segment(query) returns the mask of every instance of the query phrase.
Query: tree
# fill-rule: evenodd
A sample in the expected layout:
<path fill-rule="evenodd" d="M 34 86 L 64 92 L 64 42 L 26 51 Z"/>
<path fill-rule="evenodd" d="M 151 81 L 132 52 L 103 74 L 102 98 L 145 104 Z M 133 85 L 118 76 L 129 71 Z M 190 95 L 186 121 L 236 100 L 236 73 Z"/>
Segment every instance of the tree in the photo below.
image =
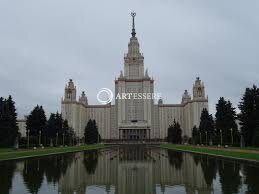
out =
<path fill-rule="evenodd" d="M 100 134 L 98 132 L 98 128 L 96 124 L 96 121 L 90 119 L 87 124 L 85 128 L 85 134 L 84 132 L 85 139 L 85 143 L 87 144 L 91 144 L 101 142 L 99 141 L 100 139 Z"/>
<path fill-rule="evenodd" d="M 173 140 L 173 132 L 174 128 L 173 130 L 173 125 L 171 125 L 169 126 L 167 132 L 168 130 L 167 135 L 167 140 L 168 142 L 172 142 Z"/>
<path fill-rule="evenodd" d="M 216 127 L 217 141 L 220 142 L 221 136 L 222 134 L 222 140 L 224 144 L 227 144 L 232 143 L 232 137 L 234 142 L 239 142 L 239 133 L 237 129 L 237 125 L 236 122 L 237 116 L 235 110 L 235 108 L 233 108 L 232 103 L 229 101 L 227 101 L 222 97 L 221 96 L 216 105 L 216 111 L 215 118 L 216 122 L 215 125 Z"/>
<path fill-rule="evenodd" d="M 46 131 L 45 132 L 47 140 L 51 143 L 53 143 L 54 140 L 56 140 L 55 144 L 58 144 L 59 141 L 60 143 L 62 138 L 63 140 L 63 132 L 66 136 L 67 137 L 71 135 L 70 129 L 67 122 L 62 119 L 62 115 L 57 112 L 58 113 L 51 113 L 51 114 L 47 123 Z M 63 145 L 63 142 L 62 143 Z"/>
<path fill-rule="evenodd" d="M 198 144 L 199 142 L 199 129 L 195 126 L 197 125 L 195 125 L 192 130 L 192 136 L 193 144 Z"/>
<path fill-rule="evenodd" d="M 62 128 L 60 132 L 62 136 L 62 140 L 64 135 L 64 144 L 67 145 L 71 144 L 72 139 L 74 134 L 73 135 L 73 130 L 70 126 L 69 128 L 68 122 L 67 120 L 63 120 L 62 123 Z"/>
<path fill-rule="evenodd" d="M 46 118 L 45 112 L 42 106 L 37 105 L 31 112 L 27 118 L 26 123 L 26 127 L 27 133 L 29 132 L 30 137 L 32 137 L 37 145 L 38 141 L 38 138 L 35 137 L 39 137 L 40 133 L 44 132 L 45 131 L 46 123 L 47 119 Z"/>
<path fill-rule="evenodd" d="M 0 147 L 12 147 L 18 135 L 17 116 L 15 105 L 15 102 L 13 101 L 11 96 L 9 96 L 8 99 L 0 98 Z"/>
<path fill-rule="evenodd" d="M 64 122 L 62 118 L 62 115 L 57 112 L 56 115 L 56 131 L 58 134 L 59 135 L 62 133 L 63 123 Z"/>
<path fill-rule="evenodd" d="M 241 134 L 243 135 L 245 143 L 248 146 L 254 146 L 257 138 L 256 132 L 258 116 L 257 111 L 258 107 L 256 102 L 258 101 L 259 90 L 255 85 L 251 88 L 246 88 L 246 90 L 239 104 L 240 113 L 239 117 L 241 128 Z"/>
<path fill-rule="evenodd" d="M 92 144 L 93 142 L 93 124 L 91 119 L 90 119 L 87 124 L 85 128 L 85 134 L 84 132 L 85 142 L 87 144 Z"/>
<path fill-rule="evenodd" d="M 100 135 L 98 131 L 98 127 L 95 120 L 93 120 L 93 124 L 94 138 L 94 143 L 99 143 Z"/>
<path fill-rule="evenodd" d="M 48 141 L 52 142 L 55 137 L 56 131 L 56 121 L 55 114 L 51 113 L 49 119 L 48 118 L 46 129 L 44 135 L 45 133 L 45 138 L 46 142 Z"/>
<path fill-rule="evenodd" d="M 256 121 L 256 125 L 254 134 L 252 142 L 253 146 L 259 147 L 259 94 L 257 94 L 256 99 L 256 114 L 257 116 Z"/>
<path fill-rule="evenodd" d="M 173 125 L 170 125 L 168 129 L 168 136 L 167 138 L 168 142 L 179 144 L 182 142 L 182 130 L 179 123 L 174 120 Z"/>
<path fill-rule="evenodd" d="M 215 132 L 214 127 L 214 123 L 212 115 L 208 113 L 207 109 L 205 107 L 202 111 L 200 119 L 200 123 L 199 128 L 202 138 L 203 143 L 205 139 L 206 144 L 207 143 L 212 142 L 212 140 L 214 136 Z M 206 140 L 207 138 L 207 142 Z"/>

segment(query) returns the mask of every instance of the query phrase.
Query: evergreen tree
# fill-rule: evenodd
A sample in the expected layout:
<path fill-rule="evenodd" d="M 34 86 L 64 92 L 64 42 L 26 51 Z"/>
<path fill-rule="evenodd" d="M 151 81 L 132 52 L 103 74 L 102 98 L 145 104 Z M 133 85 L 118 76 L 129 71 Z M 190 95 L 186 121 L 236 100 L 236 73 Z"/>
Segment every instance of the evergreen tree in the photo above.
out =
<path fill-rule="evenodd" d="M 169 142 L 173 143 L 178 144 L 182 143 L 182 130 L 179 123 L 174 120 L 173 125 L 170 125 L 168 129 L 168 142 Z"/>
<path fill-rule="evenodd" d="M 85 134 L 84 132 L 85 142 L 87 144 L 92 144 L 94 143 L 93 138 L 94 137 L 93 130 L 93 123 L 91 119 L 90 119 L 87 124 L 85 128 Z"/>
<path fill-rule="evenodd" d="M 62 130 L 60 132 L 63 140 L 63 135 L 64 137 L 64 144 L 67 145 L 71 144 L 73 136 L 73 130 L 70 126 L 69 128 L 68 121 L 66 120 L 61 120 L 63 121 L 62 126 Z"/>
<path fill-rule="evenodd" d="M 232 143 L 232 137 L 234 142 L 239 142 L 239 133 L 237 129 L 236 118 L 237 118 L 235 110 L 236 109 L 232 107 L 232 103 L 229 101 L 227 101 L 222 97 L 221 96 L 217 104 L 216 105 L 216 115 L 215 113 L 216 125 L 215 123 L 216 128 L 217 140 L 219 144 L 221 137 L 222 134 L 222 140 L 224 144 L 228 144 Z M 232 132 L 232 136 L 231 134 Z"/>
<path fill-rule="evenodd" d="M 256 125 L 254 134 L 252 142 L 253 146 L 259 147 L 259 94 L 257 94 L 256 99 L 256 116 L 257 114 L 256 121 Z"/>
<path fill-rule="evenodd" d="M 200 120 L 200 124 L 199 129 L 202 137 L 202 141 L 203 143 L 207 143 L 211 142 L 214 136 L 215 132 L 214 127 L 214 123 L 212 115 L 208 113 L 207 109 L 203 109 L 201 115 Z M 207 142 L 206 141 L 206 137 L 207 138 Z M 206 135 L 207 133 L 207 136 Z"/>
<path fill-rule="evenodd" d="M 199 142 L 199 129 L 195 126 L 197 125 L 195 125 L 192 130 L 192 138 L 193 144 L 198 144 Z"/>
<path fill-rule="evenodd" d="M 51 113 L 49 118 L 47 122 L 47 125 L 45 134 L 47 139 L 51 139 L 55 138 L 56 130 L 56 121 L 55 114 Z"/>
<path fill-rule="evenodd" d="M 55 143 L 59 144 L 63 138 L 63 134 L 64 132 L 66 136 L 72 132 L 69 132 L 70 128 L 68 127 L 67 120 L 65 126 L 64 124 L 64 120 L 62 119 L 62 115 L 57 112 L 56 114 L 52 113 L 51 114 L 47 123 L 46 132 L 46 136 L 49 143 L 54 143 L 55 140 Z M 56 142 L 57 141 L 59 142 Z M 63 145 L 63 142 L 62 143 Z"/>
<path fill-rule="evenodd" d="M 26 130 L 29 131 L 30 136 L 34 137 L 38 137 L 41 130 L 42 133 L 45 129 L 46 125 L 46 118 L 45 111 L 44 111 L 42 106 L 37 105 L 31 112 L 29 116 L 27 117 L 26 124 Z"/>
<path fill-rule="evenodd" d="M 97 125 L 95 120 L 93 120 L 93 131 L 94 137 L 93 135 L 94 141 L 94 143 L 98 143 L 99 139 L 99 134 Z"/>
<path fill-rule="evenodd" d="M 0 147 L 10 147 L 14 146 L 15 141 L 18 135 L 17 116 L 16 110 L 15 107 L 15 102 L 13 101 L 11 96 L 9 96 L 8 99 L 0 98 Z"/>
<path fill-rule="evenodd" d="M 98 128 L 96 124 L 96 121 L 90 119 L 87 124 L 85 128 L 85 134 L 84 132 L 85 138 L 85 143 L 88 144 L 98 143 L 98 142 L 99 140 L 99 143 L 101 138 L 99 133 L 98 132 Z"/>
<path fill-rule="evenodd" d="M 56 132 L 59 134 L 63 133 L 62 132 L 63 122 L 62 115 L 57 112 L 56 115 Z"/>
<path fill-rule="evenodd" d="M 259 118 L 257 117 L 259 117 L 256 111 L 257 107 L 256 105 L 257 97 L 259 94 L 259 90 L 255 85 L 251 88 L 246 88 L 245 94 L 243 96 L 239 105 L 240 113 L 239 117 L 241 128 L 241 132 L 244 138 L 245 144 L 248 146 L 253 146 L 256 141 L 255 142 L 256 130 L 257 121 Z"/>
<path fill-rule="evenodd" d="M 173 125 L 171 125 L 168 127 L 167 134 L 167 140 L 168 142 L 172 142 L 173 140 Z"/>

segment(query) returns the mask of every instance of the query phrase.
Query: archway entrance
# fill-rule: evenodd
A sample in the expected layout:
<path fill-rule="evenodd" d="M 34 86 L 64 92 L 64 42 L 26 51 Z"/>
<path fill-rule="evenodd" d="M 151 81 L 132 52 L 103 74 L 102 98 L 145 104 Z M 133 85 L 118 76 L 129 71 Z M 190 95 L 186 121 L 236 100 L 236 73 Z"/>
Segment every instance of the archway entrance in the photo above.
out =
<path fill-rule="evenodd" d="M 133 141 L 144 140 L 150 139 L 150 129 L 138 129 L 134 128 L 136 129 L 120 129 L 119 131 L 119 135 L 120 139 L 125 140 Z"/>

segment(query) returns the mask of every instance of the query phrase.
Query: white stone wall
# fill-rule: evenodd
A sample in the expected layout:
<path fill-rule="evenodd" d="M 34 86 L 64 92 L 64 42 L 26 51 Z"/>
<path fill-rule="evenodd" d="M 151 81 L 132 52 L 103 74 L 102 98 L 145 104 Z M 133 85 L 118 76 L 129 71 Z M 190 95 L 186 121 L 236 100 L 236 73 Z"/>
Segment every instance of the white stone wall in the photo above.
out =
<path fill-rule="evenodd" d="M 90 119 L 95 119 L 95 120 L 97 124 L 98 130 L 100 134 L 102 139 L 110 139 L 110 135 L 111 123 L 110 124 L 111 118 L 110 119 L 111 113 L 111 106 L 109 105 L 93 105 L 91 106 L 87 106 L 87 120 L 86 124 L 89 120 Z"/>
<path fill-rule="evenodd" d="M 117 116 L 116 107 L 117 106 L 113 105 L 111 107 L 110 123 L 111 127 L 110 128 L 110 139 L 117 139 L 119 138 L 119 134 L 117 122 Z"/>
<path fill-rule="evenodd" d="M 151 138 L 154 139 L 160 139 L 160 130 L 161 132 L 160 123 L 159 111 L 159 107 L 158 105 L 154 105 L 153 108 L 152 123 L 151 134 Z"/>
<path fill-rule="evenodd" d="M 17 120 L 18 130 L 18 131 L 21 135 L 21 137 L 26 137 L 26 120 L 24 119 L 19 119 L 21 120 Z"/>
<path fill-rule="evenodd" d="M 77 137 L 82 137 L 83 134 L 82 129 L 83 128 L 84 128 L 83 124 L 83 120 L 82 119 L 83 115 L 85 115 L 85 109 L 82 104 L 75 102 L 69 102 L 63 101 L 62 104 L 61 109 L 62 117 L 68 121 L 69 126 L 73 128 L 75 133 Z"/>
<path fill-rule="evenodd" d="M 73 128 L 76 134 L 76 136 L 82 138 L 84 135 L 84 130 L 86 125 L 89 120 L 90 119 L 95 120 L 98 128 L 98 130 L 103 140 L 104 139 L 110 139 L 111 116 L 111 106 L 109 105 L 88 105 L 86 106 L 77 102 L 62 102 L 62 118 L 68 120 L 68 124 Z"/>
<path fill-rule="evenodd" d="M 178 122 L 182 127 L 183 121 L 183 109 L 181 105 L 176 105 L 165 104 L 161 105 L 158 105 L 159 112 L 159 116 L 160 134 L 160 139 L 163 139 L 167 137 L 167 131 L 169 126 L 172 125 L 174 120 Z"/>
<path fill-rule="evenodd" d="M 69 125 L 74 129 L 78 137 L 84 137 L 84 129 L 89 119 L 95 119 L 102 139 L 118 139 L 119 137 L 118 131 L 119 131 L 118 127 L 122 124 L 122 120 L 123 118 L 127 119 L 127 108 L 123 107 L 123 100 L 119 104 L 117 101 L 116 105 L 89 105 L 85 106 L 77 102 L 62 102 L 62 114 L 63 118 L 68 120 Z M 182 129 L 182 136 L 187 135 L 185 136 L 191 137 L 192 133 L 192 129 L 194 125 L 199 126 L 201 113 L 204 108 L 208 109 L 208 102 L 206 98 L 202 100 L 192 100 L 184 104 L 169 104 L 155 105 L 149 101 L 148 103 L 144 101 L 144 111 L 146 115 L 144 117 L 148 122 L 149 126 L 151 126 L 151 138 L 156 139 L 163 139 L 167 137 L 167 131 L 169 126 L 173 124 L 174 118 L 181 125 Z M 123 88 L 119 89 L 123 91 Z M 22 126 L 18 127 L 22 129 Z"/>

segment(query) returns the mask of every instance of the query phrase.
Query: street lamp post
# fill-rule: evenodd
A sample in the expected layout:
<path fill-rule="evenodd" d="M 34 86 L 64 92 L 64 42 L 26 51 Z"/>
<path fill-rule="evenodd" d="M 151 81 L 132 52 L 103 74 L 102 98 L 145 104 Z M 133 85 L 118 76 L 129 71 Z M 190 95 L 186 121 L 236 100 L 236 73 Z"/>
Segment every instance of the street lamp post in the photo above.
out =
<path fill-rule="evenodd" d="M 222 139 L 222 130 L 220 129 L 221 141 L 221 146 L 223 144 Z"/>
<path fill-rule="evenodd" d="M 233 145 L 233 129 L 231 127 L 230 132 L 231 130 L 231 137 L 232 147 Z"/>
<path fill-rule="evenodd" d="M 29 142 L 30 144 L 29 140 L 29 136 L 30 130 L 28 128 L 27 133 L 27 148 L 29 148 Z"/>
<path fill-rule="evenodd" d="M 41 144 L 41 129 L 39 132 L 39 147 Z"/>
<path fill-rule="evenodd" d="M 201 132 L 199 132 L 200 138 L 200 145 L 202 143 L 201 140 Z"/>
<path fill-rule="evenodd" d="M 58 143 L 58 131 L 56 134 L 56 147 Z"/>
<path fill-rule="evenodd" d="M 207 142 L 207 131 L 205 132 L 206 134 L 206 145 L 208 145 Z"/>

